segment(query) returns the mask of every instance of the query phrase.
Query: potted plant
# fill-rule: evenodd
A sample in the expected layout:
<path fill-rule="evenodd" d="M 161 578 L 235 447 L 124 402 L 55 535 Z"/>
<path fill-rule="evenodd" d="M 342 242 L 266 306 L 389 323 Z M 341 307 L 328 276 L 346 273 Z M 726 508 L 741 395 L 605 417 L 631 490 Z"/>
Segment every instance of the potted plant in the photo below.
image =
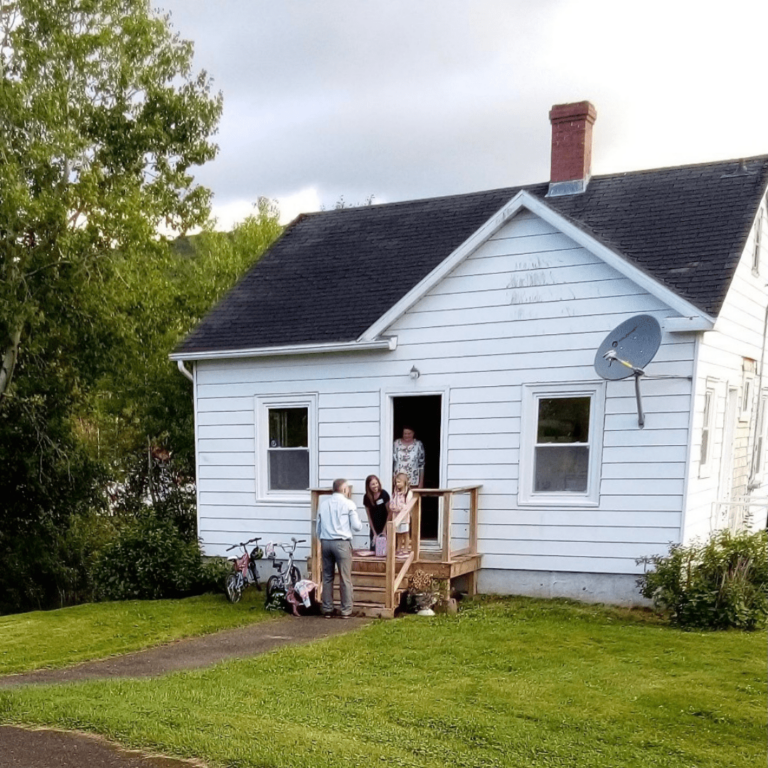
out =
<path fill-rule="evenodd" d="M 417 609 L 417 615 L 431 616 L 435 615 L 433 607 L 444 595 L 447 589 L 447 585 L 445 580 L 435 579 L 432 575 L 421 570 L 416 570 L 410 579 L 409 593 Z"/>

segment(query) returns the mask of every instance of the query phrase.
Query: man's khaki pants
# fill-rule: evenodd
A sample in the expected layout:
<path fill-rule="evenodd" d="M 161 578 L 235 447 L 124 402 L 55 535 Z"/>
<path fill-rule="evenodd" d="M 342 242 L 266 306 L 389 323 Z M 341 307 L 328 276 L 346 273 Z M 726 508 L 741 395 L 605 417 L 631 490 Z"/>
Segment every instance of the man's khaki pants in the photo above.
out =
<path fill-rule="evenodd" d="M 321 544 L 323 578 L 322 601 L 322 614 L 330 614 L 333 610 L 333 590 L 336 565 L 338 568 L 340 577 L 341 611 L 342 615 L 351 615 L 353 608 L 353 590 L 351 574 L 352 564 L 352 543 L 347 540 L 334 540 L 322 539 Z"/>

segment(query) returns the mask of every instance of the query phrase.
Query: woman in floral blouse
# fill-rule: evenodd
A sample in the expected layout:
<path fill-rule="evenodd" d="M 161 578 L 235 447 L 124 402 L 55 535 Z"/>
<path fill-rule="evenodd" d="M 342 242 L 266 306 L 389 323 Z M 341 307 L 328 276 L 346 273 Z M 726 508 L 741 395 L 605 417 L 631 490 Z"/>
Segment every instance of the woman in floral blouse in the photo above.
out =
<path fill-rule="evenodd" d="M 394 478 L 401 472 L 407 475 L 410 487 L 417 488 L 423 488 L 425 457 L 425 450 L 422 442 L 416 439 L 414 430 L 407 426 L 403 428 L 402 438 L 394 441 L 393 452 L 393 488 L 394 486 Z"/>

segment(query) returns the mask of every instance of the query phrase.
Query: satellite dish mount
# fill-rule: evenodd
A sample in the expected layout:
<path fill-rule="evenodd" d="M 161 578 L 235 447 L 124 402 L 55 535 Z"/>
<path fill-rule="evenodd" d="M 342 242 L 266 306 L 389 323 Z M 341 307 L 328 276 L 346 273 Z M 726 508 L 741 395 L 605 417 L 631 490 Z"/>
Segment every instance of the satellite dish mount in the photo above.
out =
<path fill-rule="evenodd" d="M 655 355 L 661 343 L 661 329 L 657 320 L 649 315 L 637 315 L 622 323 L 607 336 L 597 351 L 594 364 L 595 370 L 605 380 L 621 380 L 634 375 L 638 417 L 638 427 L 643 428 L 645 423 L 640 386 L 640 378 L 645 375 L 645 368 Z"/>

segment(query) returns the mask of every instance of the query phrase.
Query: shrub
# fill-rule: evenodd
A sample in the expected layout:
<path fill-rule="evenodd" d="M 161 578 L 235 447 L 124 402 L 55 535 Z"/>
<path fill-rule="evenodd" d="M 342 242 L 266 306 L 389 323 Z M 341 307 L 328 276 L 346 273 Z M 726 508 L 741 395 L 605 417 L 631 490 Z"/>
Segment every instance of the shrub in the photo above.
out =
<path fill-rule="evenodd" d="M 199 592 L 221 592 L 227 576 L 233 572 L 232 563 L 224 558 L 220 557 L 213 557 L 203 561 L 202 570 L 202 575 L 199 587 Z"/>
<path fill-rule="evenodd" d="M 199 593 L 205 590 L 213 572 L 211 567 L 204 567 L 199 542 L 189 541 L 170 520 L 148 515 L 124 525 L 113 540 L 102 549 L 94 569 L 95 590 L 98 597 L 113 600 L 175 598 Z"/>
<path fill-rule="evenodd" d="M 718 629 L 732 627 L 751 630 L 765 625 L 768 614 L 768 535 L 767 531 L 733 533 L 727 530 L 714 533 L 706 542 L 695 542 L 687 546 L 676 544 L 671 546 L 668 554 L 642 558 L 637 561 L 654 567 L 637 580 L 643 597 L 652 599 L 658 609 L 668 612 L 672 622 L 685 627 L 712 628 Z"/>

